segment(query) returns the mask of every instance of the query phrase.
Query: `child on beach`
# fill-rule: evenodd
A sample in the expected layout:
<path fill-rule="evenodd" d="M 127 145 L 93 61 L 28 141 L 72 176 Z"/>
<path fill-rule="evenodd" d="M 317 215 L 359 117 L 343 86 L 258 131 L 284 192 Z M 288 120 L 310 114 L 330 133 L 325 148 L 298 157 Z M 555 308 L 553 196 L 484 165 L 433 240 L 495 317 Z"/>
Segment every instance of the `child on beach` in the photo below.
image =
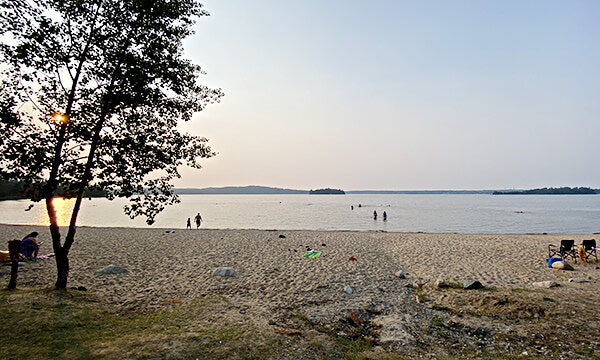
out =
<path fill-rule="evenodd" d="M 191 219 L 189 218 L 188 217 L 187 222 L 186 229 L 191 229 Z"/>

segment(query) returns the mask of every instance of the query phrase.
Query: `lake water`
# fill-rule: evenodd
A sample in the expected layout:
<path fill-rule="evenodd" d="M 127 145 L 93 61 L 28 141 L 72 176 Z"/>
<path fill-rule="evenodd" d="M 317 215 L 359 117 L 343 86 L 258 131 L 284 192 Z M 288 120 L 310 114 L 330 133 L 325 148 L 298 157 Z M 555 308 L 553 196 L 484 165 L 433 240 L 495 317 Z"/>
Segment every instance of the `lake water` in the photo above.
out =
<path fill-rule="evenodd" d="M 294 229 L 417 232 L 498 233 L 591 233 L 600 232 L 600 195 L 514 195 L 506 196 L 452 194 L 446 195 L 433 194 L 429 195 L 415 194 L 374 195 L 349 194 L 345 195 L 180 195 L 181 203 L 170 207 L 159 214 L 153 227 L 180 229 L 185 228 L 186 219 L 200 212 L 203 218 L 202 228 L 235 229 L 267 229 L 290 230 Z M 126 200 L 119 199 L 111 202 L 101 197 L 84 201 L 78 221 L 80 226 L 147 227 L 143 218 L 132 220 L 121 212 Z M 12 201 L 0 201 L 0 222 L 8 224 L 48 224 L 44 203 L 37 203 L 30 211 L 24 211 L 31 203 L 25 200 Z M 63 225 L 68 223 L 68 211 L 74 201 L 56 199 L 55 204 Z M 379 219 L 373 220 L 373 211 L 377 211 Z M 384 210 L 388 216 L 387 222 L 382 220 Z"/>

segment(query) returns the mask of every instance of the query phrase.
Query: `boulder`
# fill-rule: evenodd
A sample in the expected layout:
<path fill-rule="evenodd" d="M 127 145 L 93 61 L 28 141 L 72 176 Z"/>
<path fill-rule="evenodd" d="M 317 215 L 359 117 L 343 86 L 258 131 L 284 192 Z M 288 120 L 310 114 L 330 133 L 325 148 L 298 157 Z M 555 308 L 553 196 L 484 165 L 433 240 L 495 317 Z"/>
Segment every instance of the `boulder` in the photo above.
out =
<path fill-rule="evenodd" d="M 216 275 L 226 277 L 230 277 L 234 275 L 235 273 L 234 269 L 229 267 L 224 267 L 222 268 L 218 268 L 213 271 L 213 275 Z"/>
<path fill-rule="evenodd" d="M 482 283 L 476 280 L 466 280 L 464 281 L 463 282 L 463 288 L 466 289 L 479 289 L 483 288 L 483 287 Z"/>
<path fill-rule="evenodd" d="M 563 261 L 557 261 L 552 263 L 552 267 L 553 269 L 564 270 L 574 270 L 572 266 L 569 264 Z"/>
<path fill-rule="evenodd" d="M 560 285 L 554 281 L 542 281 L 540 282 L 534 282 L 532 285 L 536 287 L 548 288 L 557 287 Z"/>
<path fill-rule="evenodd" d="M 130 271 L 115 265 L 111 264 L 98 271 L 98 273 L 103 274 L 122 274 L 127 273 Z"/>

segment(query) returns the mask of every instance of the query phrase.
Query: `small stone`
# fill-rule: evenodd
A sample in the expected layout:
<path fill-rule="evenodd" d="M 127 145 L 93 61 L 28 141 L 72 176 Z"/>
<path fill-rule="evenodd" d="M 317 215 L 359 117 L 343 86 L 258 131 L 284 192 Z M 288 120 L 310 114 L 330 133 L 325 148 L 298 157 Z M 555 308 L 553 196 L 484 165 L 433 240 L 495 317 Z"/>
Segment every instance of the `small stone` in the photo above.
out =
<path fill-rule="evenodd" d="M 120 274 L 127 273 L 130 271 L 115 265 L 111 264 L 106 267 L 98 271 L 98 273 L 103 274 Z"/>
<path fill-rule="evenodd" d="M 213 271 L 213 275 L 216 275 L 225 277 L 229 277 L 233 276 L 235 272 L 233 268 L 228 267 L 224 267 L 222 268 L 218 268 Z"/>
<path fill-rule="evenodd" d="M 435 287 L 439 288 L 443 288 L 448 286 L 447 285 L 446 282 L 442 279 L 437 279 L 435 282 Z"/>
<path fill-rule="evenodd" d="M 401 270 L 397 272 L 393 275 L 399 278 L 404 279 L 406 278 L 406 275 L 404 271 Z"/>
<path fill-rule="evenodd" d="M 483 288 L 483 286 L 480 281 L 474 280 L 465 280 L 467 281 L 463 281 L 463 288 L 466 289 L 479 289 Z"/>
<path fill-rule="evenodd" d="M 557 287 L 560 285 L 554 281 L 542 281 L 540 282 L 534 282 L 532 285 L 536 287 L 548 288 Z"/>
<path fill-rule="evenodd" d="M 286 236 L 282 234 L 281 235 L 280 233 L 279 238 L 286 238 Z"/>
<path fill-rule="evenodd" d="M 348 286 L 349 287 L 344 288 L 344 292 L 348 294 L 352 294 L 353 293 L 353 289 L 352 288 Z"/>

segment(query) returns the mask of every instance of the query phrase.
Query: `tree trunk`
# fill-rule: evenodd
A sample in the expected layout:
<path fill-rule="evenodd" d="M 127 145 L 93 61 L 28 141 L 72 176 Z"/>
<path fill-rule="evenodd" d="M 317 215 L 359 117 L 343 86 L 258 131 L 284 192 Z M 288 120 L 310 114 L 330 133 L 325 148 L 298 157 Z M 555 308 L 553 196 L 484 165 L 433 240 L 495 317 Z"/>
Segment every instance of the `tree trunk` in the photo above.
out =
<path fill-rule="evenodd" d="M 18 260 L 11 259 L 11 272 L 9 284 L 8 286 L 8 290 L 12 290 L 16 289 L 17 284 L 18 270 Z"/>
<path fill-rule="evenodd" d="M 16 289 L 17 283 L 18 271 L 19 253 L 21 242 L 20 240 L 13 240 L 8 242 L 9 251 L 9 255 L 11 260 L 11 270 L 10 279 L 8 287 L 8 290 L 12 290 Z"/>
<path fill-rule="evenodd" d="M 57 268 L 57 280 L 55 286 L 59 289 L 65 289 L 67 286 L 68 277 L 69 273 L 69 264 L 68 253 L 62 249 L 55 253 L 56 262 Z"/>

